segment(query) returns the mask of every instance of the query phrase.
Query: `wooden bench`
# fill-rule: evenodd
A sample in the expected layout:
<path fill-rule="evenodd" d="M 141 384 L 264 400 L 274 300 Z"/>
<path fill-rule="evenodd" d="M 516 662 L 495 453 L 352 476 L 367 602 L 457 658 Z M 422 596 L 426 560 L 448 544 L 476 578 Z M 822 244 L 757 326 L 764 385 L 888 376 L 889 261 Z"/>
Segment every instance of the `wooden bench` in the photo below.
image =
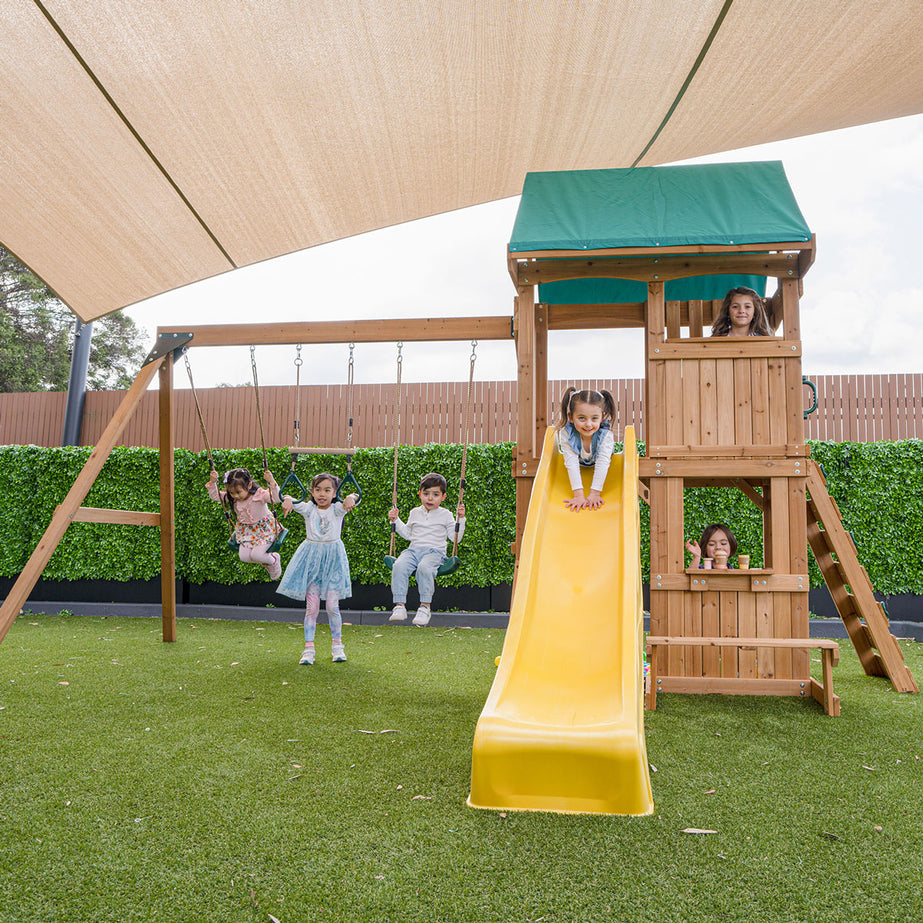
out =
<path fill-rule="evenodd" d="M 646 693 L 646 706 L 650 711 L 655 709 L 659 682 L 654 654 L 658 647 L 683 646 L 714 647 L 733 647 L 739 649 L 772 648 L 805 649 L 820 649 L 822 656 L 822 682 L 810 679 L 812 697 L 820 703 L 828 715 L 836 716 L 840 714 L 840 698 L 833 693 L 833 667 L 839 663 L 839 644 L 831 639 L 702 637 L 668 636 L 648 636 L 647 641 L 647 657 L 650 668 Z M 757 680 L 740 680 L 735 684 L 734 693 L 747 694 L 747 683 L 754 683 L 754 693 L 763 694 L 771 692 L 771 680 L 768 686 Z M 715 688 L 707 691 L 721 692 L 721 678 L 715 678 Z"/>

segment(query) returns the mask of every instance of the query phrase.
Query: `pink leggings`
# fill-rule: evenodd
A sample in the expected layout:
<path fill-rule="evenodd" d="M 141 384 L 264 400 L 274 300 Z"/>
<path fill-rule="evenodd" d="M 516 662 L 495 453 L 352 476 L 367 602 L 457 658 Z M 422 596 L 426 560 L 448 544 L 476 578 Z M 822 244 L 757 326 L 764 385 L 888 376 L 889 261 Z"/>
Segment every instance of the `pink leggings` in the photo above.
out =
<path fill-rule="evenodd" d="M 319 587 L 315 584 L 310 584 L 307 589 L 306 598 L 306 611 L 304 621 L 305 645 L 313 644 L 314 640 L 320 603 Z M 326 609 L 333 642 L 337 643 L 341 641 L 342 629 L 342 620 L 339 608 L 339 596 L 337 591 L 331 590 L 326 593 Z"/>
<path fill-rule="evenodd" d="M 269 553 L 270 545 L 266 544 L 260 545 L 251 545 L 239 544 L 239 558 L 242 563 L 257 563 L 267 568 L 272 565 L 275 561 L 274 555 Z"/>

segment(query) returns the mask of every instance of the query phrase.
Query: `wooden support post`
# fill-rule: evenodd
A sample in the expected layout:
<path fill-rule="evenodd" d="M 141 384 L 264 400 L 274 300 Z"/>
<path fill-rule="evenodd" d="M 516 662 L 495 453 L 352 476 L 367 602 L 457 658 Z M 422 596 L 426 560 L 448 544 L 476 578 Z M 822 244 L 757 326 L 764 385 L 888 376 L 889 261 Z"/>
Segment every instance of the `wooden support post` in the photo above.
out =
<path fill-rule="evenodd" d="M 518 373 L 517 419 L 516 424 L 517 441 L 512 473 L 516 479 L 516 535 L 514 549 L 518 561 L 518 553 L 524 530 L 531 490 L 536 468 L 536 449 L 535 350 L 535 314 L 534 289 L 531 284 L 519 287 L 514 309 L 514 327 L 516 342 Z"/>
<path fill-rule="evenodd" d="M 165 642 L 176 641 L 175 523 L 174 452 L 175 405 L 173 391 L 173 354 L 166 357 L 160 368 L 159 377 L 159 459 L 160 495 L 161 581 L 162 611 L 162 637 Z"/>
<path fill-rule="evenodd" d="M 663 406 L 666 383 L 664 362 L 658 360 L 658 350 L 662 348 L 664 341 L 665 317 L 664 286 L 662 282 L 653 282 L 648 284 L 648 296 L 646 318 L 645 355 L 646 374 L 645 381 L 645 438 L 648 445 L 660 445 L 668 443 L 665 425 L 665 418 L 668 408 Z"/>
<path fill-rule="evenodd" d="M 806 518 L 803 514 L 806 507 L 806 478 L 789 478 L 788 483 L 788 518 L 791 573 L 806 574 L 808 570 L 808 543 Z M 793 593 L 790 598 L 791 614 L 791 634 L 796 637 L 805 637 L 809 634 L 810 618 L 808 590 L 801 593 Z M 810 669 L 809 656 L 807 651 L 795 649 L 792 653 L 792 665 L 793 675 L 797 677 L 808 674 Z"/>
<path fill-rule="evenodd" d="M 787 411 L 787 442 L 792 443 L 803 443 L 805 438 L 805 425 L 803 411 L 799 414 L 797 408 L 803 407 L 802 365 L 800 359 L 792 357 L 784 359 L 784 374 Z M 784 340 L 798 346 L 798 352 L 801 352 L 799 298 L 798 293 L 799 279 L 787 279 L 781 281 L 779 289 L 781 296 Z"/>
<path fill-rule="evenodd" d="M 547 306 L 543 304 L 536 304 L 534 311 L 534 378 L 533 391 L 535 404 L 534 409 L 535 422 L 534 433 L 534 450 L 533 454 L 537 454 L 538 448 L 544 444 L 545 431 L 548 425 L 548 404 L 547 345 L 548 335 Z"/>
<path fill-rule="evenodd" d="M 0 608 L 0 643 L 3 640 L 60 541 L 130 419 L 164 360 L 162 356 L 142 367 L 66 496 L 57 508 L 46 530 Z"/>
<path fill-rule="evenodd" d="M 658 588 L 658 581 L 665 575 L 683 572 L 683 566 L 683 495 L 682 478 L 652 478 L 650 485 L 650 567 L 652 591 Z M 684 592 L 651 592 L 650 611 L 650 629 L 653 633 L 671 635 L 685 634 Z M 661 674 L 684 673 L 685 650 L 658 652 L 663 661 L 658 667 Z"/>
<path fill-rule="evenodd" d="M 535 346 L 535 310 L 533 286 L 525 286 L 519 290 L 515 310 L 516 321 L 515 325 L 518 374 L 517 455 L 521 460 L 524 456 L 531 460 L 536 457 L 535 428 L 536 405 Z"/>

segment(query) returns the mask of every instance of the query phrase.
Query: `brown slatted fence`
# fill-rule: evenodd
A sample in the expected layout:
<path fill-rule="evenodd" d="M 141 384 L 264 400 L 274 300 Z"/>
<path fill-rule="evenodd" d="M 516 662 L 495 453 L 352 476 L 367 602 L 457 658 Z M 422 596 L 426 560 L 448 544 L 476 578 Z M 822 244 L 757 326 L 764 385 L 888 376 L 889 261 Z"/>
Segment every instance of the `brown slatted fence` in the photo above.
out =
<path fill-rule="evenodd" d="M 818 388 L 818 410 L 805 420 L 805 438 L 813 440 L 866 442 L 884 440 L 923 439 L 923 373 L 906 374 L 810 376 Z M 402 444 L 457 443 L 464 439 L 466 382 L 402 384 L 400 399 L 400 439 Z M 60 445 L 66 396 L 61 392 L 0 394 L 0 445 Z M 260 434 L 253 391 L 250 387 L 201 389 L 197 390 L 213 448 L 260 446 Z M 348 417 L 345 384 L 302 386 L 300 396 L 301 446 L 345 446 Z M 475 444 L 514 441 L 518 385 L 509 381 L 476 381 L 473 386 L 469 441 Z M 355 385 L 353 446 L 387 446 L 393 443 L 398 401 L 395 383 Z M 616 406 L 615 432 L 620 433 L 630 424 L 643 440 L 644 379 L 551 381 L 548 386 L 549 423 L 558 417 L 560 396 L 568 386 L 611 390 Z M 296 396 L 294 386 L 262 386 L 261 401 L 267 447 L 292 445 Z M 87 392 L 80 441 L 93 446 L 122 400 L 123 392 Z M 156 446 L 158 435 L 156 390 L 147 393 L 123 434 L 123 445 Z M 176 390 L 176 445 L 198 451 L 203 445 L 190 390 Z M 810 390 L 803 388 L 804 408 L 810 406 Z"/>

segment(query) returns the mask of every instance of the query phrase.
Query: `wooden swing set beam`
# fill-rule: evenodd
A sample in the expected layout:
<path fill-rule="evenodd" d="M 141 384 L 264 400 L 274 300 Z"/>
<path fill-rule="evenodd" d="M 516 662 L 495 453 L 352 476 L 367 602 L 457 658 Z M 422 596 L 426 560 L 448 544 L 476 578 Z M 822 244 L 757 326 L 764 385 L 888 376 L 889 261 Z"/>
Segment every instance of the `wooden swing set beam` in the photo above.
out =
<path fill-rule="evenodd" d="M 445 341 L 477 339 L 482 340 L 509 340 L 513 338 L 511 319 L 509 315 L 450 318 L 416 318 L 373 320 L 214 325 L 188 327 L 176 326 L 158 327 L 158 336 L 175 336 L 181 333 L 192 334 L 191 346 L 271 345 L 390 342 Z"/>
<path fill-rule="evenodd" d="M 349 448 L 321 447 L 289 447 L 288 451 L 292 455 L 328 455 L 347 456 L 352 457 L 360 450 L 356 447 Z"/>

